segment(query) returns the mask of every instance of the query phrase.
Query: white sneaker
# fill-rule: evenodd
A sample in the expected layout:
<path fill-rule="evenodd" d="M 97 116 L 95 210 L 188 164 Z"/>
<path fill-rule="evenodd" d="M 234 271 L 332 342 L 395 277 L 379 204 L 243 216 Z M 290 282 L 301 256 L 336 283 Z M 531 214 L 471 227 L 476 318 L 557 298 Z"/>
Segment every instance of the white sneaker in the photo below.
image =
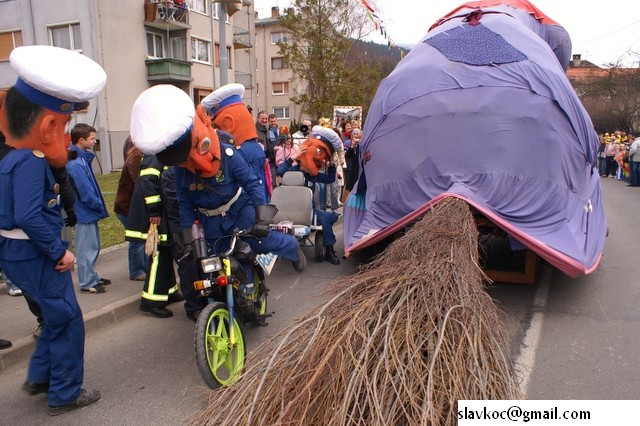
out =
<path fill-rule="evenodd" d="M 11 296 L 21 296 L 23 295 L 22 290 L 16 287 L 17 288 L 9 288 L 8 294 Z"/>

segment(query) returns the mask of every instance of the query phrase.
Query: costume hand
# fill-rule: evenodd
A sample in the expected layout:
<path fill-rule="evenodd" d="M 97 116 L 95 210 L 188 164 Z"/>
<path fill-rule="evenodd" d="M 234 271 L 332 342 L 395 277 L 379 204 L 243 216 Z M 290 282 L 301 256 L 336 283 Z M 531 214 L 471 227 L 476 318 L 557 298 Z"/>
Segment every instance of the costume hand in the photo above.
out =
<path fill-rule="evenodd" d="M 56 266 L 55 269 L 60 272 L 65 272 L 71 269 L 72 268 L 74 263 L 75 257 L 73 253 L 67 250 Z"/>
<path fill-rule="evenodd" d="M 155 216 L 153 217 L 149 217 L 149 221 L 151 224 L 160 225 L 161 219 L 161 217 L 159 216 Z"/>
<path fill-rule="evenodd" d="M 64 221 L 64 222 L 67 227 L 74 227 L 77 222 L 77 217 L 74 211 L 75 210 L 71 210 L 66 212 L 66 216 L 67 216 Z"/>

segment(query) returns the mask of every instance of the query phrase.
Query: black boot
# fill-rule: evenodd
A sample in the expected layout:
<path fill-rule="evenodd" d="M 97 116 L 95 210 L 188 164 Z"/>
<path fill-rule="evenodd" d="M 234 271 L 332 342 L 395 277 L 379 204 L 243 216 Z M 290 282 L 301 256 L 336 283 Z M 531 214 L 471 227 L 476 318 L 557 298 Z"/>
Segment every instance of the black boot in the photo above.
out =
<path fill-rule="evenodd" d="M 299 272 L 303 272 L 306 267 L 306 258 L 303 252 L 299 246 L 298 249 L 298 258 L 296 262 L 292 262 L 295 271 Z"/>
<path fill-rule="evenodd" d="M 331 264 L 338 265 L 340 264 L 340 261 L 338 257 L 335 252 L 334 248 L 331 244 L 331 246 L 326 246 L 325 249 L 325 260 L 331 263 Z"/>

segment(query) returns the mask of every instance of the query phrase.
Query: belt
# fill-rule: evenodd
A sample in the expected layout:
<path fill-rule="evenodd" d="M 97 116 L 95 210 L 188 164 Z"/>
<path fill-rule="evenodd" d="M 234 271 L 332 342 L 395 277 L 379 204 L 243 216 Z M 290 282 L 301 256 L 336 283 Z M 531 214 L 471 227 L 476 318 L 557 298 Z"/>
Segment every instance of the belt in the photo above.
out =
<path fill-rule="evenodd" d="M 10 239 L 23 240 L 27 240 L 31 239 L 29 237 L 22 229 L 18 228 L 13 228 L 15 229 L 7 230 L 0 230 L 0 236 Z"/>
<path fill-rule="evenodd" d="M 218 216 L 225 216 L 227 211 L 228 211 L 235 201 L 237 201 L 240 196 L 242 191 L 242 187 L 239 187 L 235 195 L 225 204 L 215 209 L 210 209 L 198 208 L 197 210 L 201 213 L 207 217 Z"/>

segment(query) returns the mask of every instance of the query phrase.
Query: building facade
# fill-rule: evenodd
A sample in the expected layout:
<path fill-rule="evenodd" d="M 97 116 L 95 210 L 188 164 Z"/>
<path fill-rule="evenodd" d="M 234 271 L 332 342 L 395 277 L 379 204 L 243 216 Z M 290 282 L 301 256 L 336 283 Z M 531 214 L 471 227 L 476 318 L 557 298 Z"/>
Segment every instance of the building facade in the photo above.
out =
<path fill-rule="evenodd" d="M 281 41 L 289 41 L 289 34 L 279 24 L 279 8 L 273 6 L 270 18 L 256 19 L 255 24 L 256 77 L 256 93 L 258 110 L 263 110 L 270 114 L 275 114 L 278 118 L 278 124 L 290 126 L 293 120 L 299 122 L 303 118 L 303 112 L 299 106 L 290 101 L 290 97 L 304 90 L 306 86 L 305 82 L 293 78 L 293 73 L 280 53 L 277 43 Z M 253 112 L 257 112 L 256 107 Z"/>
<path fill-rule="evenodd" d="M 23 45 L 52 45 L 75 50 L 98 62 L 107 72 L 107 85 L 86 111 L 75 112 L 71 123 L 86 122 L 98 129 L 99 144 L 95 147 L 97 158 L 96 173 L 107 173 L 123 166 L 122 149 L 129 132 L 131 109 L 138 95 L 149 87 L 158 84 L 173 84 L 188 93 L 196 103 L 216 88 L 227 83 L 238 82 L 246 86 L 244 102 L 249 105 L 257 105 L 257 96 L 255 79 L 256 59 L 253 43 L 256 17 L 251 0 L 227 0 L 224 4 L 207 0 L 0 0 L 0 88 L 7 88 L 14 84 L 17 77 L 8 60 L 11 49 Z"/>

